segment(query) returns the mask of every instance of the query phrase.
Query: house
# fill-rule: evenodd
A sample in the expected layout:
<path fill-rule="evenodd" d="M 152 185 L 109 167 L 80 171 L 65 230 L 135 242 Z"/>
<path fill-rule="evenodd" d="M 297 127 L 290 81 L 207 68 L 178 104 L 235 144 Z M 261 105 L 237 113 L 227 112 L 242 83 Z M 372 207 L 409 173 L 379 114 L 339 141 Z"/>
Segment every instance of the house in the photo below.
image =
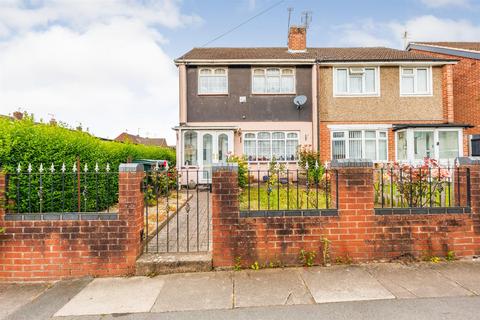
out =
<path fill-rule="evenodd" d="M 150 146 L 167 147 L 168 147 L 167 143 L 165 138 L 151 138 L 141 137 L 137 135 L 128 134 L 127 132 L 123 132 L 113 140 L 120 142 L 130 142 L 136 144 L 141 144 Z"/>
<path fill-rule="evenodd" d="M 343 158 L 367 158 L 379 162 L 391 160 L 408 161 L 421 161 L 426 156 L 451 161 L 464 153 L 463 131 L 468 124 L 455 122 L 453 116 L 453 97 L 451 68 L 458 60 L 381 47 L 367 48 L 306 48 L 306 28 L 293 26 L 289 31 L 288 48 L 195 48 L 174 61 L 179 68 L 180 96 L 179 125 L 174 128 L 177 132 L 177 167 L 205 169 L 203 178 L 208 181 L 208 169 L 214 163 L 225 161 L 229 153 L 245 156 L 253 169 L 266 168 L 269 161 L 274 158 L 296 169 L 298 146 L 307 145 L 321 153 L 321 162 Z"/>
<path fill-rule="evenodd" d="M 453 67 L 454 122 L 469 123 L 474 126 L 466 131 L 470 142 L 469 147 L 469 153 L 474 156 L 480 156 L 480 42 L 413 42 L 408 45 L 407 51 L 425 53 L 437 57 L 459 60 Z"/>

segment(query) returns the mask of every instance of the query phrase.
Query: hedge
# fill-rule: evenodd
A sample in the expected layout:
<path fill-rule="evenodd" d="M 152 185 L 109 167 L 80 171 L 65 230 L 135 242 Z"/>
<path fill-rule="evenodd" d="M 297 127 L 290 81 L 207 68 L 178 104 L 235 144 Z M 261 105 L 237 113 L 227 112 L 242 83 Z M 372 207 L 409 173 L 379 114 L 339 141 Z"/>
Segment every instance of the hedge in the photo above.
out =
<path fill-rule="evenodd" d="M 78 211 L 77 200 L 78 193 L 76 175 L 72 169 L 78 156 L 83 171 L 86 164 L 88 167 L 87 175 L 82 171 L 81 181 L 81 211 L 97 211 L 97 198 L 99 202 L 99 210 L 103 210 L 117 201 L 118 181 L 118 167 L 120 163 L 124 163 L 131 159 L 160 159 L 167 160 L 171 166 L 175 164 L 175 153 L 174 149 L 101 140 L 85 132 L 70 129 L 63 126 L 49 124 L 35 123 L 32 117 L 27 116 L 22 120 L 12 120 L 8 118 L 0 118 L 0 167 L 4 172 L 9 173 L 8 196 L 10 200 L 9 204 L 11 211 L 28 212 L 39 212 L 41 208 L 43 212 L 73 212 Z M 20 164 L 23 174 L 16 176 L 16 168 Z M 112 173 L 105 175 L 105 169 L 108 162 Z M 32 175 L 27 174 L 28 164 L 32 164 Z M 53 163 L 56 170 L 54 175 L 50 174 L 50 168 Z M 64 163 L 67 171 L 62 175 L 60 170 Z M 40 164 L 44 165 L 44 172 L 40 175 L 39 170 Z M 100 169 L 98 176 L 94 171 L 97 163 Z M 40 176 L 42 180 L 42 187 L 40 191 Z M 40 196 L 43 200 L 40 208 Z M 14 201 L 19 197 L 19 204 Z"/>

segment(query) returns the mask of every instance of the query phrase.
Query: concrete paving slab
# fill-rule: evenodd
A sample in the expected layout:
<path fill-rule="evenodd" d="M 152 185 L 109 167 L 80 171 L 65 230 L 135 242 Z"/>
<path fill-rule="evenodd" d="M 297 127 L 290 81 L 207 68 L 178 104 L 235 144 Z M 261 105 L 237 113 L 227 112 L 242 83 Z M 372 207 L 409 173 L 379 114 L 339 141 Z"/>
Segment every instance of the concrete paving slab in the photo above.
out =
<path fill-rule="evenodd" d="M 34 284 L 0 284 L 0 319 L 5 319 L 9 315 L 13 313 L 18 309 L 23 306 L 29 303 L 45 291 L 50 285 L 46 283 Z"/>
<path fill-rule="evenodd" d="M 314 303 L 314 299 L 304 284 L 298 269 L 289 269 L 285 270 L 279 269 L 271 269 L 273 270 L 250 271 L 234 272 L 234 307 L 241 307 L 266 306 L 281 305 L 310 304 Z"/>
<path fill-rule="evenodd" d="M 475 294 L 480 295 L 480 262 L 467 262 L 459 261 L 457 262 L 442 263 L 431 266 L 431 267 L 445 277 L 457 283 L 461 286 Z"/>
<path fill-rule="evenodd" d="M 82 290 L 93 279 L 89 278 L 82 278 L 82 279 L 63 281 L 57 282 L 50 288 L 31 302 L 23 306 L 5 319 L 9 320 L 44 320 L 51 319 L 55 312 L 57 311 Z"/>
<path fill-rule="evenodd" d="M 317 303 L 337 302 L 348 301 L 374 300 L 379 299 L 393 299 L 395 297 L 367 272 L 358 266 L 333 266 L 327 268 L 317 267 L 315 268 L 303 269 L 301 274 L 314 298 Z"/>
<path fill-rule="evenodd" d="M 443 276 L 438 272 L 432 269 L 431 264 L 416 264 L 412 265 L 392 264 L 379 264 L 375 265 L 370 265 L 365 267 L 372 276 L 399 298 L 418 297 L 440 297 L 463 296 L 473 295 L 472 293 L 451 280 Z"/>
<path fill-rule="evenodd" d="M 152 309 L 152 312 L 183 311 L 196 310 L 221 309 L 233 308 L 233 281 L 231 272 L 211 272 L 209 273 L 200 273 L 178 274 L 166 276 L 160 276 L 165 282 L 165 283 Z"/>
<path fill-rule="evenodd" d="M 95 315 L 100 314 L 111 314 L 126 313 L 149 312 L 165 282 L 162 278 L 134 277 L 129 278 L 108 278 L 96 279 L 88 285 L 77 295 L 54 315 L 56 316 Z"/>

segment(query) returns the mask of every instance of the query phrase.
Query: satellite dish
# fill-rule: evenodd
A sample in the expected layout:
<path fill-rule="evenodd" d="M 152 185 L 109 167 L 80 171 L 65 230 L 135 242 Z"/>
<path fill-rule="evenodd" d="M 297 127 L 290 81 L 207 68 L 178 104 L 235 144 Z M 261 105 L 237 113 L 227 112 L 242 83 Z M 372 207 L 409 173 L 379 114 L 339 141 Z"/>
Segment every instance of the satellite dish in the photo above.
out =
<path fill-rule="evenodd" d="M 296 106 L 297 106 L 297 109 L 301 110 L 303 106 L 307 101 L 307 97 L 304 95 L 299 95 L 301 96 L 296 96 L 293 101 Z"/>

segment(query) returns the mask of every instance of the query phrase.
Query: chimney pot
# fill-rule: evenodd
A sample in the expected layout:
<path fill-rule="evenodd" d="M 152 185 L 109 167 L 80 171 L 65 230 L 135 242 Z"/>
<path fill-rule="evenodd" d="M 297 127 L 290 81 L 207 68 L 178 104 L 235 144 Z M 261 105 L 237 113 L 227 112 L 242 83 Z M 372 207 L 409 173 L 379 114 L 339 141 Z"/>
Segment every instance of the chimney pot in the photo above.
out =
<path fill-rule="evenodd" d="M 297 26 L 293 26 L 289 28 L 288 46 L 288 50 L 292 52 L 305 52 L 306 50 L 306 27 L 302 26 L 301 27 Z"/>

